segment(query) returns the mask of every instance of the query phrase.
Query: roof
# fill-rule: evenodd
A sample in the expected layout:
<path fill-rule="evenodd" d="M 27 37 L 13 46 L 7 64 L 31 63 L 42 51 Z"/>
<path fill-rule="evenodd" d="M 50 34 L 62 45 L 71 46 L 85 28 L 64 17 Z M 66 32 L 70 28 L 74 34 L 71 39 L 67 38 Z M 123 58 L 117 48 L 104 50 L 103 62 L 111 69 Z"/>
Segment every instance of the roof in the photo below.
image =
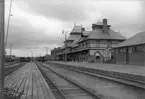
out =
<path fill-rule="evenodd" d="M 62 49 L 66 48 L 65 47 L 64 44 L 61 48 Z"/>
<path fill-rule="evenodd" d="M 78 39 L 81 35 L 71 35 L 67 38 L 67 42 L 69 40 L 74 40 Z"/>
<path fill-rule="evenodd" d="M 103 25 L 103 22 L 97 22 L 96 25 Z"/>
<path fill-rule="evenodd" d="M 114 32 L 114 31 L 109 29 L 108 32 L 109 33 L 105 33 L 101 30 L 103 29 L 95 29 L 94 31 L 93 29 L 87 38 L 88 39 L 114 39 L 121 40 L 125 40 L 126 38 L 119 33 L 118 32 Z"/>
<path fill-rule="evenodd" d="M 135 35 L 123 42 L 117 45 L 119 46 L 116 47 L 122 47 L 134 45 L 143 44 L 145 43 L 145 31 L 143 32 L 141 32 Z"/>
<path fill-rule="evenodd" d="M 83 38 L 80 38 L 78 42 L 80 42 L 84 40 Z"/>
<path fill-rule="evenodd" d="M 79 37 L 72 42 L 70 46 L 73 47 L 77 46 L 78 44 L 77 43 L 81 38 L 81 36 Z"/>
<path fill-rule="evenodd" d="M 71 32 L 72 33 L 81 33 L 82 31 L 82 26 L 74 26 Z"/>
<path fill-rule="evenodd" d="M 97 21 L 99 22 L 93 24 L 98 25 L 102 25 L 103 27 L 103 22 L 101 22 Z M 108 24 L 106 24 L 109 26 L 112 26 Z"/>
<path fill-rule="evenodd" d="M 91 31 L 83 31 L 83 35 L 86 36 L 88 36 L 89 35 Z"/>

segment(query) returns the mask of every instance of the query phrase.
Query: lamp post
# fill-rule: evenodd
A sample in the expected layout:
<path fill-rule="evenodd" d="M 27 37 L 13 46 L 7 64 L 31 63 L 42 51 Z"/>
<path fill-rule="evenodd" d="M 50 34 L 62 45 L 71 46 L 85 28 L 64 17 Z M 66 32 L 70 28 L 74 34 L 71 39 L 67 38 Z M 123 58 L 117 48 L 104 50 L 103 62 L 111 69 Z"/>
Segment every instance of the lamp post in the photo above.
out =
<path fill-rule="evenodd" d="M 65 42 L 64 40 L 65 51 L 65 63 L 67 60 L 67 51 L 66 38 L 67 38 L 66 33 L 68 32 L 64 32 L 64 31 L 63 29 L 62 34 L 66 35 L 65 36 Z"/>
<path fill-rule="evenodd" d="M 5 48 L 4 43 L 5 33 L 4 26 L 5 26 L 4 22 L 5 24 L 4 20 L 5 12 L 4 14 L 5 6 L 5 0 L 0 0 L 0 74 L 1 72 L 0 77 L 0 99 L 4 99 L 4 46 Z"/>

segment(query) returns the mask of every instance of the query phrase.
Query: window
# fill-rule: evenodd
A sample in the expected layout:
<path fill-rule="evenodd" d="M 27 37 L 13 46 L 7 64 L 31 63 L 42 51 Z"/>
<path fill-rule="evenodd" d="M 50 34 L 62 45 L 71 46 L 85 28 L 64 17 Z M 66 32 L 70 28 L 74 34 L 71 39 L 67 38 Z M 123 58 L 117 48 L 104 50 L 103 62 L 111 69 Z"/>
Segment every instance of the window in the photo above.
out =
<path fill-rule="evenodd" d="M 118 41 L 113 41 L 110 43 L 114 44 L 118 44 L 120 42 Z"/>
<path fill-rule="evenodd" d="M 101 40 L 100 43 L 103 44 L 107 44 L 107 40 Z"/>
<path fill-rule="evenodd" d="M 87 42 L 85 40 L 84 44 L 85 42 L 85 49 L 87 46 Z"/>
<path fill-rule="evenodd" d="M 119 51 L 119 53 L 125 53 L 126 52 L 126 48 L 120 48 Z"/>
<path fill-rule="evenodd" d="M 108 47 L 112 47 L 112 45 L 111 41 L 108 41 Z"/>
<path fill-rule="evenodd" d="M 89 47 L 89 42 L 87 40 L 87 47 Z"/>
<path fill-rule="evenodd" d="M 130 52 L 143 52 L 144 50 L 144 46 L 142 45 L 136 45 L 138 46 L 134 46 L 130 48 Z"/>
<path fill-rule="evenodd" d="M 91 44 L 95 44 L 96 43 L 95 40 L 91 40 L 90 43 Z"/>
<path fill-rule="evenodd" d="M 100 41 L 98 40 L 95 42 L 98 44 L 100 44 Z"/>
<path fill-rule="evenodd" d="M 132 46 L 132 51 L 135 52 L 137 52 L 137 47 L 135 45 L 133 48 Z"/>
<path fill-rule="evenodd" d="M 137 52 L 143 52 L 144 50 L 144 46 L 142 45 L 138 45 L 136 49 L 137 49 Z"/>

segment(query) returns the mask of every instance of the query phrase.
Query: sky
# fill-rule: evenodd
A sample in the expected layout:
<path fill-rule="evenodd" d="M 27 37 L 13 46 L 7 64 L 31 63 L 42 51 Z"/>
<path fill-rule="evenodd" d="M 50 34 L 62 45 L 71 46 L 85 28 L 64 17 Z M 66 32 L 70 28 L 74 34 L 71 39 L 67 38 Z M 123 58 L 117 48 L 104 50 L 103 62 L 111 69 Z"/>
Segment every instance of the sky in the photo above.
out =
<path fill-rule="evenodd" d="M 145 13 L 145 4 L 143 0 L 142 1 L 138 0 L 128 0 L 130 1 L 124 0 L 13 0 L 11 13 L 12 15 L 10 20 L 9 29 L 8 41 L 7 48 L 7 52 L 9 55 L 10 49 L 10 45 L 13 44 L 12 49 L 12 54 L 16 55 L 17 56 L 32 56 L 32 52 L 33 52 L 33 56 L 42 56 L 46 54 L 46 46 L 48 49 L 48 53 L 50 53 L 50 49 L 51 50 L 56 47 L 62 46 L 63 44 L 64 39 L 64 35 L 62 35 L 62 30 L 64 29 L 67 33 L 68 37 L 74 25 L 74 23 L 77 25 L 82 25 L 86 30 L 91 31 L 91 26 L 93 23 L 97 23 L 98 21 L 102 21 L 103 17 L 108 19 L 108 24 L 110 24 L 112 29 L 115 31 L 120 32 L 124 37 L 128 38 L 142 31 L 145 31 L 145 19 L 144 21 Z M 8 16 L 10 5 L 10 0 L 6 0 L 5 11 L 5 27 L 7 27 L 8 20 Z"/>

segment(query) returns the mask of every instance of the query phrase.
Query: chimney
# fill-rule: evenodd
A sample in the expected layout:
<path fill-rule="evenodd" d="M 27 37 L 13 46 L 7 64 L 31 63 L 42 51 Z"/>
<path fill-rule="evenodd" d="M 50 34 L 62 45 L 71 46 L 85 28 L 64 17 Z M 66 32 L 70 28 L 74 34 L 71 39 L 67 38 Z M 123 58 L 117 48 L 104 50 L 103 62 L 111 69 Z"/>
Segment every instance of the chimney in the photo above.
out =
<path fill-rule="evenodd" d="M 106 32 L 104 33 L 108 32 L 107 21 L 107 19 L 103 19 L 103 32 Z"/>

